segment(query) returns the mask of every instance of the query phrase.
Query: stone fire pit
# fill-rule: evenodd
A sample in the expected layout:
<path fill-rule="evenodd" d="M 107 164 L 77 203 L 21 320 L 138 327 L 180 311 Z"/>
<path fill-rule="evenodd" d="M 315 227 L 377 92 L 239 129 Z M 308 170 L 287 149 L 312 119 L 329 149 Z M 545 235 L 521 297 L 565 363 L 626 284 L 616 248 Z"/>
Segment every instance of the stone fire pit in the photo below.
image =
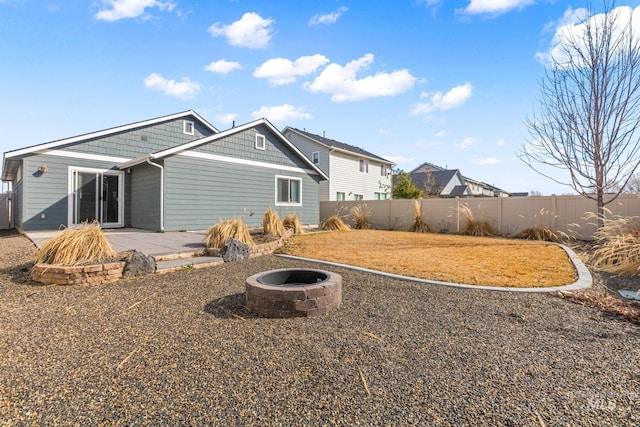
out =
<path fill-rule="evenodd" d="M 313 317 L 322 315 L 336 309 L 341 305 L 342 295 L 342 279 L 340 275 L 328 271 L 309 269 L 279 269 L 256 274 L 246 279 L 246 294 L 247 308 L 252 312 L 263 317 L 287 318 L 294 317 Z"/>

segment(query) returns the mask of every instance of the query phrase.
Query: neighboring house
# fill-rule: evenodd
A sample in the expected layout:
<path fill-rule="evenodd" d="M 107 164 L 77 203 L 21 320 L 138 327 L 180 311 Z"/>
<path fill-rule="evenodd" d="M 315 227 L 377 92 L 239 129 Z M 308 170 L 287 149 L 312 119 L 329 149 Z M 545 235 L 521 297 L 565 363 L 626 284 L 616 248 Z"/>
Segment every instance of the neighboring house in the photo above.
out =
<path fill-rule="evenodd" d="M 448 169 L 426 162 L 409 172 L 412 182 L 427 195 L 435 197 L 509 197 L 509 193 L 494 186 L 463 176 L 458 169 Z"/>
<path fill-rule="evenodd" d="M 220 132 L 195 112 L 190 110 L 184 112 L 7 152 L 3 159 L 2 180 L 9 182 L 13 195 L 13 215 L 15 227 L 21 230 L 51 230 L 96 220 L 105 228 L 132 227 L 159 231 L 205 229 L 223 219 L 242 217 L 249 226 L 260 226 L 263 212 L 271 206 L 282 215 L 287 213 L 296 214 L 304 224 L 319 223 L 318 187 L 327 177 L 266 119 L 261 119 Z"/>
<path fill-rule="evenodd" d="M 282 133 L 302 152 L 329 177 L 328 181 L 320 182 L 320 200 L 324 201 L 349 200 L 382 200 L 390 198 L 392 162 L 360 148 L 301 130 L 286 126 Z"/>

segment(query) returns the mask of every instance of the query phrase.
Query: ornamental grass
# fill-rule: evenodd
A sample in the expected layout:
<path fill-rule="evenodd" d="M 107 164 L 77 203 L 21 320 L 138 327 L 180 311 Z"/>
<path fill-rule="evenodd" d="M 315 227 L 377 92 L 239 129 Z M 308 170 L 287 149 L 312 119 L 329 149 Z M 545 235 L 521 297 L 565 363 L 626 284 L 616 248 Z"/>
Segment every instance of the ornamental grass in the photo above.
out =
<path fill-rule="evenodd" d="M 533 240 L 553 242 L 558 243 L 565 243 L 570 240 L 569 236 L 565 233 L 559 230 L 540 226 L 534 226 L 525 229 L 509 237 L 516 239 Z"/>
<path fill-rule="evenodd" d="M 355 223 L 353 227 L 355 229 L 368 229 L 373 228 L 369 220 L 372 210 L 365 203 L 361 203 L 352 207 L 350 211 L 351 215 L 354 219 Z"/>
<path fill-rule="evenodd" d="M 230 237 L 237 240 L 255 247 L 255 243 L 253 240 L 247 227 L 241 218 L 235 218 L 221 221 L 208 229 L 205 238 L 205 246 L 210 249 L 223 249 Z"/>
<path fill-rule="evenodd" d="M 640 273 L 640 217 L 621 217 L 617 216 L 609 219 L 605 218 L 602 227 L 597 230 L 594 234 L 596 241 L 592 251 L 587 255 L 587 261 L 596 268 L 608 272 L 618 274 L 628 274 L 632 275 Z M 597 218 L 595 214 L 591 214 L 587 216 L 593 219 Z"/>
<path fill-rule="evenodd" d="M 342 220 L 338 215 L 332 215 L 323 221 L 321 225 L 322 229 L 330 231 L 349 231 L 350 229 Z"/>
<path fill-rule="evenodd" d="M 297 235 L 304 234 L 305 232 L 304 228 L 298 217 L 294 215 L 287 214 L 283 220 L 283 224 L 285 228 L 290 230 Z"/>
<path fill-rule="evenodd" d="M 71 266 L 87 264 L 101 263 L 117 256 L 117 252 L 113 250 L 111 246 L 98 223 L 86 223 L 77 227 L 65 229 L 55 237 L 47 241 L 36 253 L 36 263 L 42 263 Z"/>
<path fill-rule="evenodd" d="M 469 207 L 465 205 L 460 205 L 457 209 L 458 214 L 463 216 L 465 221 L 465 226 L 461 229 L 459 234 L 470 236 L 488 237 L 497 235 L 496 234 L 493 228 L 488 222 L 476 219 L 473 213 Z"/>
<path fill-rule="evenodd" d="M 284 235 L 285 231 L 285 228 L 282 221 L 277 212 L 270 208 L 263 214 L 263 220 L 262 218 L 263 226 L 263 230 L 264 234 L 278 237 Z"/>
<path fill-rule="evenodd" d="M 411 232 L 424 233 L 428 233 L 432 232 L 431 228 L 422 220 L 422 209 L 420 200 L 415 200 L 413 206 L 414 218 L 414 222 L 407 231 Z"/>

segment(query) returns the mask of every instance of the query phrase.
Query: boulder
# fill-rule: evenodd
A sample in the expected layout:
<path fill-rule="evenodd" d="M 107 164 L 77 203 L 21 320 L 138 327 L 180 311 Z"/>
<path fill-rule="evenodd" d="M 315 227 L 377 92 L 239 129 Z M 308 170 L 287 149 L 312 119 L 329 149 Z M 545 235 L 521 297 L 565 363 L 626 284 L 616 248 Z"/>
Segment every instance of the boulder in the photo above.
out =
<path fill-rule="evenodd" d="M 150 274 L 154 274 L 156 269 L 155 259 L 153 257 L 146 255 L 138 250 L 134 250 L 129 257 L 123 271 L 123 276 L 127 277 L 145 275 Z"/>
<path fill-rule="evenodd" d="M 233 238 L 229 238 L 226 243 L 222 251 L 222 257 L 225 262 L 241 261 L 249 257 L 250 253 L 250 247 L 249 245 L 238 240 Z"/>

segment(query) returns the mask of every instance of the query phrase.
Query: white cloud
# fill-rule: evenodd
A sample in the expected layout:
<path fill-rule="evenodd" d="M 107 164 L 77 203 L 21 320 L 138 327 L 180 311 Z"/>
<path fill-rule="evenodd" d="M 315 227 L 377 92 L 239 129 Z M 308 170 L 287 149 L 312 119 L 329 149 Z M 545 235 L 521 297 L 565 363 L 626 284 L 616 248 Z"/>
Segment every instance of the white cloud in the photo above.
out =
<path fill-rule="evenodd" d="M 605 18 L 605 14 L 597 14 L 589 17 L 589 11 L 583 8 L 575 9 L 568 8 L 559 20 L 547 25 L 555 28 L 555 33 L 547 51 L 535 53 L 538 61 L 546 66 L 550 66 L 555 63 L 560 66 L 568 59 L 564 51 L 564 47 L 572 41 L 581 45 L 586 38 L 586 23 L 589 22 L 597 28 L 604 24 L 601 23 Z M 622 32 L 631 19 L 634 34 L 636 38 L 640 37 L 640 5 L 634 9 L 628 6 L 621 6 L 614 9 L 609 13 L 613 14 L 617 26 L 613 31 L 613 38 L 619 37 Z M 573 60 L 576 61 L 578 58 L 574 56 Z"/>
<path fill-rule="evenodd" d="M 464 104 L 471 97 L 473 90 L 472 84 L 468 82 L 462 85 L 457 86 L 449 90 L 446 94 L 442 94 L 442 92 L 428 93 L 422 93 L 420 98 L 429 98 L 428 102 L 415 104 L 409 112 L 413 115 L 427 114 L 434 111 L 439 110 L 443 111 L 458 107 Z"/>
<path fill-rule="evenodd" d="M 228 124 L 233 123 L 233 122 L 237 116 L 237 114 L 233 113 L 218 113 L 220 114 L 216 114 L 215 119 L 217 123 Z"/>
<path fill-rule="evenodd" d="M 414 163 L 416 158 L 412 157 L 407 157 L 400 155 L 395 156 L 393 155 L 382 155 L 383 158 L 388 160 L 399 166 L 406 166 Z"/>
<path fill-rule="evenodd" d="M 353 101 L 382 96 L 393 96 L 407 91 L 414 85 L 417 79 L 406 70 L 397 70 L 390 73 L 378 73 L 358 79 L 356 74 L 367 67 L 374 61 L 374 54 L 367 54 L 362 57 L 343 66 L 333 63 L 328 65 L 312 83 L 305 83 L 304 88 L 315 93 L 322 92 L 332 94 L 331 100 L 336 102 Z"/>
<path fill-rule="evenodd" d="M 475 165 L 495 165 L 500 164 L 502 163 L 502 159 L 493 158 L 489 157 L 491 158 L 482 158 L 474 159 L 470 162 Z"/>
<path fill-rule="evenodd" d="M 229 61 L 222 59 L 211 63 L 204 68 L 206 71 L 210 71 L 216 73 L 222 74 L 226 74 L 234 70 L 243 68 L 238 62 Z"/>
<path fill-rule="evenodd" d="M 284 104 L 277 106 L 262 106 L 259 110 L 255 111 L 251 114 L 254 119 L 265 117 L 272 122 L 278 122 L 280 123 L 295 119 L 312 119 L 311 113 L 305 112 L 303 108 L 295 107 L 289 104 Z"/>
<path fill-rule="evenodd" d="M 440 131 L 435 134 L 434 135 L 435 138 L 441 138 L 446 136 L 450 133 L 446 131 Z"/>
<path fill-rule="evenodd" d="M 296 81 L 297 77 L 313 73 L 319 68 L 329 62 L 329 59 L 322 55 L 318 54 L 310 56 L 304 56 L 299 58 L 292 62 L 291 60 L 283 58 L 276 58 L 270 59 L 254 70 L 253 76 L 259 78 L 266 78 L 271 86 L 282 85 L 292 83 Z"/>
<path fill-rule="evenodd" d="M 380 128 L 378 131 L 379 133 L 385 135 L 389 135 L 393 133 L 389 130 L 384 128 Z"/>
<path fill-rule="evenodd" d="M 501 139 L 498 141 L 498 145 L 501 146 L 505 146 L 506 144 L 505 140 L 503 139 Z"/>
<path fill-rule="evenodd" d="M 176 4 L 171 1 L 147 0 L 102 0 L 102 5 L 95 17 L 96 19 L 110 22 L 126 18 L 135 18 L 144 14 L 147 8 L 157 8 L 162 11 L 166 10 L 171 11 L 175 8 Z"/>
<path fill-rule="evenodd" d="M 348 11 L 347 7 L 342 6 L 336 10 L 328 14 L 320 15 L 315 15 L 310 19 L 309 24 L 311 26 L 322 24 L 332 24 L 336 22 L 340 17 L 344 13 Z"/>
<path fill-rule="evenodd" d="M 219 22 L 214 24 L 209 27 L 208 32 L 214 36 L 226 36 L 230 45 L 257 49 L 265 47 L 271 39 L 273 32 L 272 24 L 274 24 L 276 20 L 262 18 L 259 14 L 252 12 L 248 12 L 243 15 L 241 19 L 228 25 L 223 24 Z"/>
<path fill-rule="evenodd" d="M 184 99 L 193 99 L 199 92 L 202 86 L 200 83 L 194 82 L 185 77 L 182 81 L 178 82 L 167 79 L 156 73 L 151 73 L 144 81 L 145 87 L 150 89 L 159 91 L 166 95 Z"/>
<path fill-rule="evenodd" d="M 415 146 L 418 147 L 431 147 L 435 146 L 442 145 L 442 142 L 440 141 L 431 140 L 429 141 L 416 141 Z"/>
<path fill-rule="evenodd" d="M 475 144 L 476 140 L 475 138 L 470 137 L 466 137 L 462 142 L 455 144 L 456 147 L 461 150 L 465 149 Z"/>
<path fill-rule="evenodd" d="M 522 9 L 535 3 L 535 0 L 471 0 L 466 8 L 459 10 L 462 13 L 470 15 L 487 14 L 497 16 L 515 9 Z"/>

